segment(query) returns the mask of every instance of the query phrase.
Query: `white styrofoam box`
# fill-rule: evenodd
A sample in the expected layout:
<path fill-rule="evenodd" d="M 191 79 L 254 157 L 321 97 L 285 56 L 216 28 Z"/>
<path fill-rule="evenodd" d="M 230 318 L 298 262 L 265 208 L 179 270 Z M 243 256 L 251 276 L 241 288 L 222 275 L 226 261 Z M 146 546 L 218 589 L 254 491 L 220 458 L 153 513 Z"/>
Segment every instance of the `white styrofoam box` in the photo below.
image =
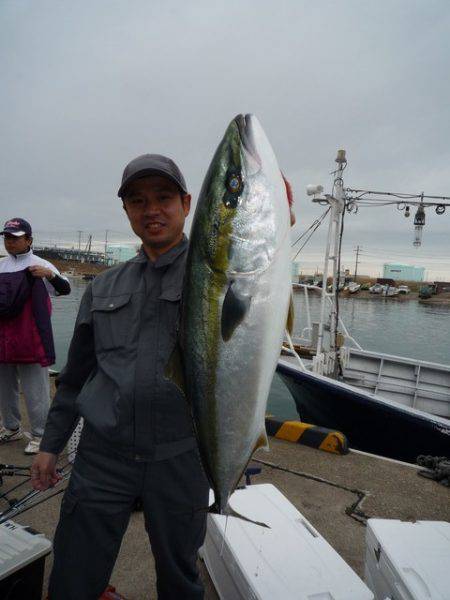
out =
<path fill-rule="evenodd" d="M 450 600 L 450 522 L 430 521 L 404 522 L 398 520 L 378 519 L 369 519 L 366 534 L 366 547 L 365 580 L 374 593 L 376 600 L 394 599 L 399 600 Z"/>
<path fill-rule="evenodd" d="M 50 552 L 52 548 L 52 543 L 41 534 L 30 533 L 27 528 L 12 521 L 6 521 L 0 525 L 0 580 L 31 563 Z"/>
<path fill-rule="evenodd" d="M 201 554 L 221 600 L 372 600 L 373 596 L 369 589 L 339 555 L 285 497 L 277 488 L 270 484 L 252 485 L 234 493 L 230 500 L 231 507 L 240 514 L 255 521 L 266 523 L 271 528 L 266 528 L 232 517 L 227 517 L 209 514 L 206 539 Z"/>

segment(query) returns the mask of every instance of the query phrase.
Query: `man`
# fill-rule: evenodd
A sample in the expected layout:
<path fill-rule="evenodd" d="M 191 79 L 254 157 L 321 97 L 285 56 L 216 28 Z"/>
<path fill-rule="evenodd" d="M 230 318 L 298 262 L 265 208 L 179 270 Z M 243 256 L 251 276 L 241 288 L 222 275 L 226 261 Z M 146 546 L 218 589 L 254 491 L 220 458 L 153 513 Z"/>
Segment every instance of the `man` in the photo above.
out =
<path fill-rule="evenodd" d="M 32 249 L 32 228 L 26 220 L 19 218 L 14 218 L 6 222 L 1 233 L 8 256 L 0 260 L 0 409 L 3 425 L 0 429 L 0 444 L 20 440 L 23 436 L 19 406 L 19 379 L 23 391 L 31 428 L 31 439 L 24 450 L 25 454 L 37 454 L 47 416 L 50 398 L 48 368 L 54 361 L 54 349 L 50 318 L 51 306 L 49 294 L 70 294 L 70 284 L 51 263 L 34 255 Z"/>
<path fill-rule="evenodd" d="M 165 156 L 147 154 L 134 159 L 125 169 L 118 195 L 134 232 L 142 241 L 142 249 L 137 257 L 98 276 L 87 289 L 80 306 L 66 366 L 58 379 L 58 388 L 49 414 L 40 452 L 32 468 L 33 487 L 43 490 L 57 482 L 56 462 L 75 426 L 79 415 L 84 416 L 84 426 L 68 489 L 62 503 L 60 520 L 54 539 L 54 565 L 49 587 L 50 600 L 98 599 L 108 583 L 131 512 L 137 500 L 141 500 L 156 567 L 159 599 L 195 600 L 204 596 L 196 565 L 197 552 L 204 539 L 209 488 L 199 461 L 187 402 L 175 385 L 164 378 L 164 369 L 174 347 L 188 242 L 182 231 L 191 200 L 182 174 L 174 162 Z"/>

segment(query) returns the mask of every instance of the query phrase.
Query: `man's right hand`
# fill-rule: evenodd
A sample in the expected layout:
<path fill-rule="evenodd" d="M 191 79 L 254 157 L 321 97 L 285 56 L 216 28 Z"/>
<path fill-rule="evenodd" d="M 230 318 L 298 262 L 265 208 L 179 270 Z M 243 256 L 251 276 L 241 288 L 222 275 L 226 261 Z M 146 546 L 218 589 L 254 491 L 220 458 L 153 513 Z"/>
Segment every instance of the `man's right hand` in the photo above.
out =
<path fill-rule="evenodd" d="M 50 453 L 41 451 L 35 458 L 31 467 L 31 481 L 32 485 L 35 490 L 43 491 L 55 485 L 62 477 L 56 472 L 57 455 Z"/>

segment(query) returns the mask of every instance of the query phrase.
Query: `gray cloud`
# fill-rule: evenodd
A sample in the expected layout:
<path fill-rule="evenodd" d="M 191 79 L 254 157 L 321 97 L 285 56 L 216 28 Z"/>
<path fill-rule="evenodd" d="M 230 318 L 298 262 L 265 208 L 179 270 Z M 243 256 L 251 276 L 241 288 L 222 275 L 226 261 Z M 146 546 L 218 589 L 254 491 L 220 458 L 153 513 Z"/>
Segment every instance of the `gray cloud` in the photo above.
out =
<path fill-rule="evenodd" d="M 0 65 L 3 86 L 0 98 L 1 144 L 0 198 L 4 218 L 17 214 L 30 219 L 37 230 L 128 230 L 119 201 L 115 196 L 124 163 L 144 151 L 167 153 L 180 163 L 195 197 L 213 152 L 229 120 L 239 112 L 255 112 L 263 124 L 284 171 L 292 181 L 296 194 L 297 234 L 322 212 L 304 194 L 305 183 L 320 182 L 328 186 L 336 148 L 346 148 L 349 161 L 345 182 L 350 187 L 450 195 L 449 54 L 450 7 L 446 1 L 386 0 L 380 3 L 280 0 L 209 2 L 95 0 L 91 3 L 18 0 L 0 4 Z M 423 249 L 412 249 L 412 221 L 407 222 L 394 208 L 367 209 L 346 219 L 345 258 L 353 261 L 353 244 L 360 243 L 369 249 L 382 248 L 393 257 L 406 254 L 405 262 L 449 256 L 449 212 L 442 217 L 427 216 Z M 305 263 L 322 250 L 323 234 L 303 251 Z"/>

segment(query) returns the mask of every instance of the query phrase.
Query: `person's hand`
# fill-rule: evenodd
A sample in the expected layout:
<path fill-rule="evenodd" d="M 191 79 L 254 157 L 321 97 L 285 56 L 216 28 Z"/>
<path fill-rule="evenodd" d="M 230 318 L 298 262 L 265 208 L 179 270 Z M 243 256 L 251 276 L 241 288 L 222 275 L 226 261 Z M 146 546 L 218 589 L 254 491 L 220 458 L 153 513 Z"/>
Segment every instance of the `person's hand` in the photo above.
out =
<path fill-rule="evenodd" d="M 290 220 L 291 228 L 296 222 L 296 218 L 295 214 L 293 210 L 293 206 L 294 200 L 292 188 L 290 183 L 286 178 L 282 172 L 281 173 L 285 186 L 286 190 L 286 194 L 289 206 L 290 216 Z"/>
<path fill-rule="evenodd" d="M 45 278 L 49 279 L 49 280 L 53 278 L 55 274 L 54 273 L 51 269 L 38 265 L 34 265 L 29 267 L 29 270 L 35 278 Z"/>
<path fill-rule="evenodd" d="M 55 485 L 62 477 L 56 472 L 57 455 L 50 453 L 41 451 L 35 458 L 31 467 L 31 479 L 32 487 L 36 490 L 43 491 Z"/>

